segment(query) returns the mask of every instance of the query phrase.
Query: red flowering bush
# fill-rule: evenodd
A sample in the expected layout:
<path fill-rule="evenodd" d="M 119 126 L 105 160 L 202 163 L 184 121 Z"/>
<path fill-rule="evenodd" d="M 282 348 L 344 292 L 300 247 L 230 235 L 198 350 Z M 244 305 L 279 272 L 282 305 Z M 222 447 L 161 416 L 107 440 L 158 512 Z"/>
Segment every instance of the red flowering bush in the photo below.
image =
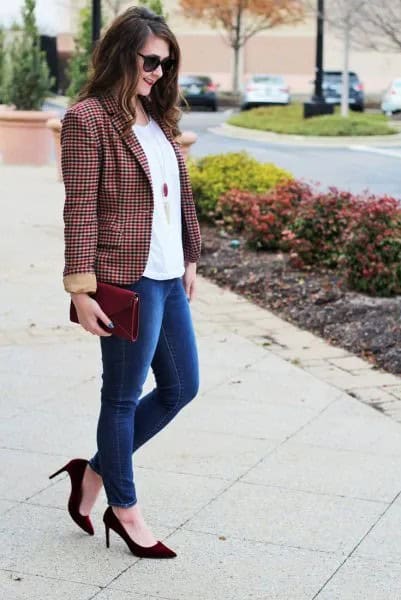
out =
<path fill-rule="evenodd" d="M 243 232 L 249 245 L 257 249 L 272 250 L 282 246 L 282 232 L 291 220 L 301 200 L 311 195 L 311 188 L 306 184 L 295 180 L 279 184 L 273 189 L 267 193 L 258 195 L 250 192 L 242 192 L 238 190 L 231 190 L 220 197 L 215 210 L 222 218 L 217 222 L 223 225 L 228 232 Z"/>
<path fill-rule="evenodd" d="M 283 233 L 283 238 L 287 248 L 290 252 L 290 260 L 293 265 L 301 268 L 311 264 L 319 264 L 332 268 L 337 266 L 343 251 L 343 236 L 355 211 L 355 198 L 351 193 L 340 191 L 335 188 L 331 188 L 325 193 L 320 192 L 310 194 L 302 199 L 298 206 L 294 219 Z"/>
<path fill-rule="evenodd" d="M 252 205 L 259 201 L 260 196 L 251 191 L 242 191 L 238 189 L 232 189 L 221 196 L 217 202 L 215 213 L 217 216 L 215 219 L 215 223 L 223 226 L 225 230 L 231 233 L 239 233 L 244 230 L 246 217 Z"/>
<path fill-rule="evenodd" d="M 380 198 L 370 197 L 371 198 L 360 199 L 351 221 L 344 236 L 343 253 L 341 264 L 345 271 L 348 284 L 354 289 L 363 292 L 383 296 L 401 294 L 401 210 L 399 202 L 395 198 L 385 197 Z"/>
<path fill-rule="evenodd" d="M 219 217 L 216 223 L 222 225 L 229 233 L 242 233 L 251 247 L 262 250 L 275 250 L 279 248 L 289 252 L 290 263 L 297 268 L 319 265 L 341 269 L 349 286 L 360 292 L 383 296 L 401 294 L 401 207 L 399 201 L 391 197 L 355 196 L 350 193 L 331 188 L 326 192 L 317 191 L 302 182 L 293 180 L 280 184 L 264 194 L 233 189 L 221 195 L 217 203 L 215 212 Z"/>

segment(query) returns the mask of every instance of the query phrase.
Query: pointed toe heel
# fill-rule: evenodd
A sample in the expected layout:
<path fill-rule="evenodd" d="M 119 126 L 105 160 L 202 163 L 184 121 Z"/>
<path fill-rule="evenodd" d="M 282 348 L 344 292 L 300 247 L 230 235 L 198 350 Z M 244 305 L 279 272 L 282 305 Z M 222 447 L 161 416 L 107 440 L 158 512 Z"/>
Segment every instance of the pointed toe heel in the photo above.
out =
<path fill-rule="evenodd" d="M 113 511 L 110 505 L 106 510 L 103 516 L 103 521 L 105 525 L 106 543 L 108 549 L 110 546 L 110 529 L 116 532 L 126 543 L 131 552 L 136 556 L 143 558 L 173 558 L 178 555 L 160 541 L 149 547 L 145 547 L 138 544 L 131 538 Z"/>

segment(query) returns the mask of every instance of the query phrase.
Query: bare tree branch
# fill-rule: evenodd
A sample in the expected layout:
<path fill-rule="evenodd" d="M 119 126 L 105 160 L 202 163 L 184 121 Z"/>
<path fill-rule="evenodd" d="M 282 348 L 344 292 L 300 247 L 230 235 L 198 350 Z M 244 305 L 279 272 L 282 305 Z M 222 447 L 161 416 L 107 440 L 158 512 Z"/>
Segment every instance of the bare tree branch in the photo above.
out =
<path fill-rule="evenodd" d="M 124 4 L 124 0 L 104 0 L 106 5 L 109 9 L 110 10 L 113 17 L 117 16 L 119 13 L 123 4 Z"/>
<path fill-rule="evenodd" d="M 304 10 L 302 0 L 180 0 L 180 4 L 183 14 L 188 18 L 207 22 L 211 27 L 225 31 L 225 40 L 234 51 L 234 62 L 233 85 L 234 91 L 238 91 L 238 78 L 239 50 L 250 38 L 260 32 L 282 24 L 296 23 L 304 19 Z"/>
<path fill-rule="evenodd" d="M 375 50 L 395 52 L 399 51 L 401 47 L 401 0 L 380 0 L 380 2 L 369 2 L 363 12 L 363 19 L 361 25 L 361 30 L 363 38 L 364 46 Z"/>

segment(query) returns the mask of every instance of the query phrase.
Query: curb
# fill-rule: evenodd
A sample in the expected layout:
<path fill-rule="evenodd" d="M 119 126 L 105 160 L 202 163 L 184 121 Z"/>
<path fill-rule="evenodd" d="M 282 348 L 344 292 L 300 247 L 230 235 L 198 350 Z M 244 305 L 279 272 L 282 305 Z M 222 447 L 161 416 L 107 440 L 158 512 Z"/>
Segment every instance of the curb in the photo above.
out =
<path fill-rule="evenodd" d="M 401 146 L 401 132 L 387 136 L 365 136 L 333 138 L 329 137 L 304 136 L 296 135 L 280 134 L 252 129 L 244 128 L 224 123 L 217 127 L 208 128 L 209 132 L 226 137 L 262 142 L 280 145 L 289 145 L 294 146 L 336 148 L 355 146 L 370 146 L 383 145 L 387 147 L 392 146 Z"/>

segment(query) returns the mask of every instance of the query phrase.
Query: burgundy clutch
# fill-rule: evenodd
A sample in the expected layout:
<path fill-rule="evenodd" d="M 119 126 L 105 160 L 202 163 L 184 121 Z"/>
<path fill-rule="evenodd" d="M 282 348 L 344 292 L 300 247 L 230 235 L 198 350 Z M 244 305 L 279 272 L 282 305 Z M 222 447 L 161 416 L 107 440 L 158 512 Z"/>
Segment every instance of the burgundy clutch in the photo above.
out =
<path fill-rule="evenodd" d="M 139 318 L 139 295 L 135 292 L 109 284 L 98 282 L 96 292 L 90 294 L 98 303 L 102 309 L 114 324 L 114 328 L 110 329 L 102 322 L 98 320 L 100 326 L 107 331 L 112 334 L 130 341 L 136 341 L 138 336 Z M 77 313 L 73 303 L 71 300 L 70 309 L 70 319 L 72 322 L 79 323 Z"/>

